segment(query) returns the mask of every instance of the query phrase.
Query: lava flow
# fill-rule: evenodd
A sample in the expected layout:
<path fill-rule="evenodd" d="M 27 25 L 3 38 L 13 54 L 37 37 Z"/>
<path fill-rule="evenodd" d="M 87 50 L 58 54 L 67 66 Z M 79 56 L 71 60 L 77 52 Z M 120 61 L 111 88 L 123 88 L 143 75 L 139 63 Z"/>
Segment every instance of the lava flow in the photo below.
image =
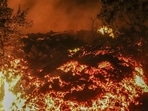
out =
<path fill-rule="evenodd" d="M 0 75 L 1 87 L 1 96 L 0 109 L 6 111 L 130 111 L 129 107 L 131 104 L 138 105 L 143 104 L 138 101 L 139 97 L 144 93 L 148 92 L 148 88 L 142 67 L 141 65 L 129 57 L 118 56 L 116 57 L 107 55 L 102 49 L 98 51 L 89 53 L 90 52 L 86 52 L 79 56 L 79 60 L 74 60 L 68 61 L 59 67 L 54 71 L 48 74 L 41 78 L 37 77 L 38 76 L 33 76 L 33 72 L 25 66 L 26 62 L 20 59 L 16 59 L 9 56 L 10 63 L 5 66 L 6 68 L 1 69 Z M 85 58 L 84 62 L 83 57 L 93 54 L 95 59 L 95 63 L 90 65 L 86 62 L 90 61 Z M 106 58 L 102 60 L 99 60 L 100 57 Z M 113 60 L 117 62 L 116 64 Z"/>

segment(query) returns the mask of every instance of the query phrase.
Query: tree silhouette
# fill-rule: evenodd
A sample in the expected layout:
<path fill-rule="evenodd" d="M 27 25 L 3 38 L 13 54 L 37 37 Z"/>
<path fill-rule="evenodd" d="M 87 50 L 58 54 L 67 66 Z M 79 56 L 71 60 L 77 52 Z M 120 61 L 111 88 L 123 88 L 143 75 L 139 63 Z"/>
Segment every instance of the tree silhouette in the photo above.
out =
<path fill-rule="evenodd" d="M 12 48 L 14 51 L 14 47 L 18 46 L 20 45 L 19 40 L 21 35 L 20 33 L 20 29 L 23 27 L 29 26 L 31 25 L 31 21 L 27 20 L 26 18 L 27 10 L 23 11 L 20 10 L 20 5 L 17 12 L 18 13 L 13 13 L 13 9 L 8 7 L 8 1 L 6 0 L 0 0 L 0 56 L 1 60 L 4 60 L 4 58 L 3 58 L 5 55 L 12 54 Z"/>
<path fill-rule="evenodd" d="M 115 1 L 109 0 L 100 0 L 100 1 L 102 5 L 100 13 L 98 14 L 98 18 L 100 18 L 103 22 L 105 24 L 113 28 L 118 31 L 128 30 L 142 32 L 146 31 L 148 28 L 148 1 L 146 0 L 119 0 Z"/>

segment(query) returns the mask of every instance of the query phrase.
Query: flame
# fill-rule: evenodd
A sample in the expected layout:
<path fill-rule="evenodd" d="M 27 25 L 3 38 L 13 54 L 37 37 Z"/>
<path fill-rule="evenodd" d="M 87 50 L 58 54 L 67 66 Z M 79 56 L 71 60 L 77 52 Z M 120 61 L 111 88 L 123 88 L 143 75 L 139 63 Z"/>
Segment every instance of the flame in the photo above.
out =
<path fill-rule="evenodd" d="M 3 75 L 1 71 L 0 73 L 0 110 L 2 111 L 3 109 L 2 98 L 3 100 L 2 94 L 3 96 Z"/>
<path fill-rule="evenodd" d="M 119 57 L 120 60 L 124 61 L 123 65 L 128 66 L 132 65 L 134 68 L 130 76 L 125 77 L 119 82 L 113 79 L 111 74 L 108 72 L 115 70 L 113 64 L 108 61 L 103 61 L 98 63 L 96 67 L 94 66 L 90 66 L 83 64 L 79 63 L 79 61 L 73 60 L 69 61 L 56 69 L 61 72 L 54 74 L 48 74 L 41 78 L 31 75 L 30 69 L 27 73 L 26 67 L 21 64 L 21 59 L 17 59 L 11 58 L 10 65 L 9 67 L 0 73 L 1 88 L 2 92 L 4 92 L 3 96 L 3 100 L 0 109 L 6 111 L 36 111 L 45 111 L 43 110 L 52 111 L 115 111 L 129 111 L 129 105 L 132 103 L 136 104 L 140 104 L 136 99 L 145 92 L 148 92 L 148 87 L 145 81 L 145 77 L 143 73 L 142 66 L 137 63 L 129 58 Z M 19 65 L 22 68 L 18 68 Z M 12 69 L 10 66 L 13 66 Z"/>
<path fill-rule="evenodd" d="M 0 72 L 0 74 L 1 80 L 0 78 L 1 84 L 1 93 L 2 91 L 1 96 L 2 100 L 1 101 L 1 105 L 0 109 L 5 111 L 10 111 L 15 109 L 16 108 L 17 110 L 21 110 L 24 104 L 25 101 L 26 100 L 21 97 L 22 95 L 22 91 L 19 90 L 21 89 L 19 85 L 21 84 L 19 83 L 21 79 L 22 75 L 20 74 L 16 74 L 21 72 L 17 69 L 19 64 L 22 61 L 19 59 L 15 59 L 10 56 L 7 57 L 10 59 L 14 59 L 10 61 L 9 60 L 9 64 L 4 64 L 4 68 L 3 66 Z M 4 69 L 5 68 L 7 69 Z"/>
<path fill-rule="evenodd" d="M 113 31 L 113 29 L 106 26 L 103 26 L 96 31 L 99 32 L 104 35 L 106 34 L 110 34 L 108 35 L 113 38 L 115 37 Z"/>
<path fill-rule="evenodd" d="M 135 77 L 135 81 L 136 85 L 142 88 L 143 88 L 144 93 L 145 92 L 148 92 L 148 87 L 142 77 L 141 77 L 137 75 Z"/>
<path fill-rule="evenodd" d="M 20 79 L 20 77 L 16 77 L 14 81 L 10 83 L 6 82 L 6 80 L 4 80 L 4 99 L 3 104 L 5 111 L 9 111 L 11 107 L 17 96 L 18 95 L 16 95 L 12 92 L 11 91 L 11 87 L 12 89 L 14 85 L 15 87 L 16 82 Z"/>

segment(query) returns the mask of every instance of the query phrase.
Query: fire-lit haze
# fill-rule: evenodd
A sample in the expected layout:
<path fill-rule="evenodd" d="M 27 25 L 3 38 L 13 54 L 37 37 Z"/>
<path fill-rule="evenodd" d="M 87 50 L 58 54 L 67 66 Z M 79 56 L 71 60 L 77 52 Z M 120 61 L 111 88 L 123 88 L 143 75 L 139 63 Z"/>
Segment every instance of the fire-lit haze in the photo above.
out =
<path fill-rule="evenodd" d="M 87 29 L 87 30 L 91 29 L 92 21 L 91 19 L 97 18 L 96 17 L 99 10 L 99 5 L 98 0 L 9 0 L 9 6 L 13 8 L 15 10 L 17 9 L 19 4 L 20 4 L 22 9 L 27 9 L 28 7 L 29 11 L 27 17 L 29 19 L 33 20 L 33 26 L 30 28 L 26 29 L 25 33 L 26 32 L 49 32 L 50 30 L 57 31 L 74 30 Z"/>

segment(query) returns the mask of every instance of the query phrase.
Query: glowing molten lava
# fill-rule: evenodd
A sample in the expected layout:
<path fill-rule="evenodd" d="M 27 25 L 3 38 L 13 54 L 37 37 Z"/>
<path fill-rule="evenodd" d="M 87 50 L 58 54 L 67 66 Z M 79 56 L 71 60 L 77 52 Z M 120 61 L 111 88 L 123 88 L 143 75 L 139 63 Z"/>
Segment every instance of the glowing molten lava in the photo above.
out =
<path fill-rule="evenodd" d="M 41 78 L 37 77 L 32 74 L 31 70 L 29 70 L 21 63 L 22 61 L 18 59 L 11 58 L 10 65 L 7 66 L 7 69 L 0 71 L 1 91 L 2 95 L 1 98 L 0 109 L 7 111 L 67 111 L 128 111 L 131 103 L 136 105 L 140 104 L 137 99 L 141 95 L 145 92 L 148 92 L 148 87 L 145 81 L 145 79 L 141 65 L 137 63 L 133 60 L 129 58 L 123 57 L 117 57 L 121 64 L 117 67 L 121 67 L 122 70 L 126 70 L 128 74 L 122 75 L 122 71 L 117 69 L 115 64 L 110 61 L 106 60 L 102 61 L 98 61 L 97 65 L 91 66 L 87 64 L 83 64 L 76 60 L 72 60 L 67 62 L 59 67 L 54 72 L 47 74 Z M 132 67 L 131 69 L 128 67 Z"/>

